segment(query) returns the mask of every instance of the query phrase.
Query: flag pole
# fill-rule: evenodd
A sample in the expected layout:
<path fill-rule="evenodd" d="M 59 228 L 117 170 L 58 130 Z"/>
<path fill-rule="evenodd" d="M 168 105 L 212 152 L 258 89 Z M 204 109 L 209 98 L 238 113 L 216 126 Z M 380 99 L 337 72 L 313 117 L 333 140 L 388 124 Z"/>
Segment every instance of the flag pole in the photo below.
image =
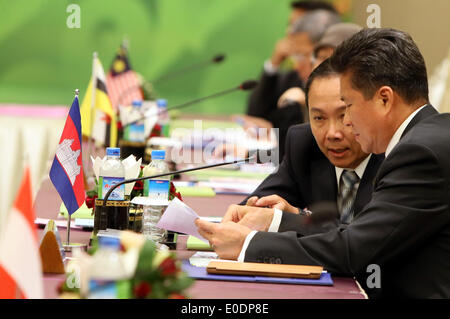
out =
<path fill-rule="evenodd" d="M 77 247 L 85 249 L 87 248 L 87 245 L 81 244 L 71 244 L 70 240 L 71 220 L 71 213 L 70 215 L 68 211 L 67 222 L 67 228 L 66 245 L 63 245 L 64 251 L 69 252 L 71 252 L 73 247 Z M 75 96 L 78 100 L 79 98 L 79 89 L 75 89 Z"/>
<path fill-rule="evenodd" d="M 70 246 L 70 236 L 71 220 L 71 216 L 68 212 L 68 216 L 67 231 L 67 245 Z M 79 89 L 75 89 L 75 97 L 78 98 L 79 94 Z"/>

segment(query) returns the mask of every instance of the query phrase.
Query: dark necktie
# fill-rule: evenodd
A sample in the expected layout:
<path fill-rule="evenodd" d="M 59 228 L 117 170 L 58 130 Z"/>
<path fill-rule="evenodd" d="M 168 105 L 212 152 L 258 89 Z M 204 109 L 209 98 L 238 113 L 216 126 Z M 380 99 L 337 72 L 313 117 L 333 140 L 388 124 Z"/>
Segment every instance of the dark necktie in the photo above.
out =
<path fill-rule="evenodd" d="M 340 193 L 338 199 L 338 206 L 340 213 L 340 221 L 343 223 L 349 224 L 353 217 L 353 205 L 356 195 L 357 190 L 355 186 L 359 181 L 358 175 L 353 171 L 344 170 L 341 175 L 340 181 L 339 188 Z"/>

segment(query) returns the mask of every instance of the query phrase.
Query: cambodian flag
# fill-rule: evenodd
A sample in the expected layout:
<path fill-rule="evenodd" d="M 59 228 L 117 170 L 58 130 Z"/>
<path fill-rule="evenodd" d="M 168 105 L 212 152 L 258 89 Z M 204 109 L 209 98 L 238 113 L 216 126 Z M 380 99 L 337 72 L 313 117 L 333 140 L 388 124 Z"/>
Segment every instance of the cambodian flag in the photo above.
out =
<path fill-rule="evenodd" d="M 71 107 L 57 148 L 55 157 L 49 174 L 50 178 L 66 207 L 70 215 L 74 213 L 83 203 L 85 199 L 84 180 L 82 163 L 81 126 L 81 120 L 78 96 L 76 96 Z"/>

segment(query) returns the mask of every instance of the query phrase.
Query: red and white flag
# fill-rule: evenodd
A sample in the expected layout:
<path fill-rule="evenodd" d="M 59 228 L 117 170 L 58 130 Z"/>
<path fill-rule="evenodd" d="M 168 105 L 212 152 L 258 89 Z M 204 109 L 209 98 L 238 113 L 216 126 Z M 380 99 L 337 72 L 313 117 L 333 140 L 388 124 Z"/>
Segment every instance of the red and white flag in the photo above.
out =
<path fill-rule="evenodd" d="M 137 75 L 131 68 L 127 54 L 127 50 L 123 44 L 119 49 L 116 55 L 109 71 L 106 77 L 106 85 L 111 102 L 114 109 L 117 112 L 119 105 L 126 106 L 132 105 L 133 100 L 143 101 L 143 96 Z"/>
<path fill-rule="evenodd" d="M 31 186 L 30 168 L 27 166 L 15 201 L 12 210 L 9 215 L 0 242 L 0 298 L 4 299 L 23 298 L 44 298 L 43 285 L 42 267 L 37 236 L 36 227 L 34 223 L 35 215 L 33 208 L 33 204 Z"/>

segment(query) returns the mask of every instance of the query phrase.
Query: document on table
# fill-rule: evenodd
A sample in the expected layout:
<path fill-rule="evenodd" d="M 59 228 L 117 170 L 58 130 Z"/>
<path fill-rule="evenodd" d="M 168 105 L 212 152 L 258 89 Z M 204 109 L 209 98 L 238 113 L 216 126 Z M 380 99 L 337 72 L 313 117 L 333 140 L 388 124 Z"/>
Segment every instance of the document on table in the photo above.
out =
<path fill-rule="evenodd" d="M 195 224 L 195 220 L 201 217 L 188 206 L 177 198 L 174 198 L 168 206 L 157 225 L 157 227 L 172 231 L 179 232 L 194 236 L 205 242 L 209 242 L 200 235 Z"/>
<path fill-rule="evenodd" d="M 197 267 L 207 267 L 209 263 L 209 262 L 213 261 L 230 262 L 237 262 L 236 260 L 232 260 L 218 259 L 218 255 L 216 253 L 212 252 L 197 252 L 191 257 L 189 259 L 190 264 Z"/>

